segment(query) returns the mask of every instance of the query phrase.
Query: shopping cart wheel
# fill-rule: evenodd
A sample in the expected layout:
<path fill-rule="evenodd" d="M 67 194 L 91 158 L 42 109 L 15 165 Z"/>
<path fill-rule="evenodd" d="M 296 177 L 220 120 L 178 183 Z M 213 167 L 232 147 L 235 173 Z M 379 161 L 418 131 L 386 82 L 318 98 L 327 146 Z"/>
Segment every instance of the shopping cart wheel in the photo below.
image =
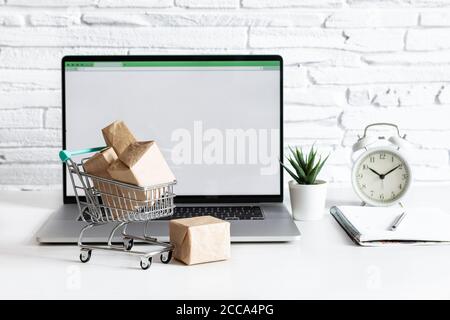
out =
<path fill-rule="evenodd" d="M 146 270 L 151 266 L 152 262 L 152 257 L 147 257 L 149 258 L 144 257 L 142 259 L 141 257 L 140 265 L 143 270 Z"/>
<path fill-rule="evenodd" d="M 160 255 L 160 259 L 162 263 L 167 264 L 171 261 L 172 257 L 172 251 L 167 251 L 169 252 L 165 252 Z"/>
<path fill-rule="evenodd" d="M 90 215 L 90 211 L 88 207 L 84 207 L 82 210 L 82 215 L 83 219 L 88 220 L 89 220 Z"/>
<path fill-rule="evenodd" d="M 79 257 L 81 262 L 85 263 L 89 261 L 91 257 L 92 251 L 93 250 L 87 249 L 89 250 L 83 249 L 82 249 Z"/>
<path fill-rule="evenodd" d="M 131 250 L 134 244 L 134 240 L 131 238 L 124 238 L 124 242 L 123 243 L 125 250 L 129 251 L 130 250 Z"/>

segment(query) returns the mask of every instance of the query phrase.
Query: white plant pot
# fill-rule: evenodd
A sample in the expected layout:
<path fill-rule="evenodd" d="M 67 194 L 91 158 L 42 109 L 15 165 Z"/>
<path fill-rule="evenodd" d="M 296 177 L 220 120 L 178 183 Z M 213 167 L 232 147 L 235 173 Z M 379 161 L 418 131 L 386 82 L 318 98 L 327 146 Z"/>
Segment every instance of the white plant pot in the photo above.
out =
<path fill-rule="evenodd" d="M 320 220 L 324 215 L 325 204 L 327 191 L 327 182 L 322 180 L 316 180 L 316 184 L 312 185 L 303 185 L 299 184 L 293 180 L 289 181 L 290 198 L 293 218 L 296 220 Z"/>

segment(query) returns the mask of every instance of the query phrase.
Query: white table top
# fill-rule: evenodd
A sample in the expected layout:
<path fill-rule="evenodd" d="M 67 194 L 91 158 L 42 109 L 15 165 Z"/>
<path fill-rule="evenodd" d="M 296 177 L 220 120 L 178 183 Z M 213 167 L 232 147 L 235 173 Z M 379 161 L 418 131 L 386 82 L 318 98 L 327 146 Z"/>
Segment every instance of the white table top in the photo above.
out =
<path fill-rule="evenodd" d="M 165 266 L 156 259 L 149 271 L 140 270 L 137 257 L 101 251 L 94 252 L 90 263 L 82 264 L 78 259 L 79 249 L 75 246 L 36 245 L 34 234 L 54 210 L 61 205 L 60 191 L 46 191 L 42 192 L 1 192 L 0 197 L 0 298 L 45 298 L 68 299 L 72 298 L 139 299 L 336 299 L 450 298 L 450 246 L 418 247 L 385 247 L 369 248 L 356 246 L 328 213 L 323 220 L 311 222 L 296 222 L 302 233 L 302 239 L 293 243 L 233 244 L 231 260 L 192 266 L 185 266 L 175 261 Z M 410 196 L 409 202 L 439 206 L 448 210 L 447 199 L 450 194 L 450 186 L 415 187 Z M 329 190 L 329 204 L 339 204 L 355 199 L 350 190 L 335 188 Z"/>

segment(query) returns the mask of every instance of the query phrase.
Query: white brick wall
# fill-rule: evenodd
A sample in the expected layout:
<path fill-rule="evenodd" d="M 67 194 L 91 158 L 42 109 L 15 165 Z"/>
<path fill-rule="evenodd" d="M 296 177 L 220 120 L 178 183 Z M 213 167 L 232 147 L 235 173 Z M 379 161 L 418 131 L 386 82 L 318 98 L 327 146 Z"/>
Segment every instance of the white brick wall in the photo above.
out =
<path fill-rule="evenodd" d="M 246 53 L 281 54 L 285 61 L 285 92 L 286 140 L 287 144 L 308 146 L 315 143 L 325 152 L 333 153 L 323 175 L 332 182 L 349 183 L 349 156 L 352 144 L 365 125 L 373 121 L 393 121 L 399 124 L 417 149 L 412 160 L 417 182 L 450 182 L 450 0 L 113 0 L 0 0 L 0 189 L 56 188 L 62 178 L 57 153 L 61 145 L 61 125 L 60 58 L 69 54 L 159 54 Z"/>

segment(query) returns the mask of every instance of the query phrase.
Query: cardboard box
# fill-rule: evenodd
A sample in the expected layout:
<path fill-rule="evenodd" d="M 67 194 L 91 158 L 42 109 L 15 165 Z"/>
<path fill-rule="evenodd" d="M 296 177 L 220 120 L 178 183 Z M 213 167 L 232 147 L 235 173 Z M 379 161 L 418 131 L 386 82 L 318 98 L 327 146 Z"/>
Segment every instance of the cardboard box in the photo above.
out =
<path fill-rule="evenodd" d="M 107 171 L 108 167 L 118 158 L 113 148 L 109 147 L 97 153 L 89 159 L 83 164 L 84 171 L 90 175 L 97 176 L 103 178 L 112 179 L 111 175 Z M 119 202 L 119 198 L 114 196 L 121 196 L 122 194 L 121 190 L 112 185 L 108 183 L 93 179 L 93 186 L 101 193 L 102 203 L 109 207 L 120 208 L 122 207 Z M 111 210 L 111 213 L 114 218 L 117 218 L 121 216 L 121 210 Z M 107 195 L 103 193 L 111 194 L 112 195 Z"/>
<path fill-rule="evenodd" d="M 92 175 L 110 179 L 111 177 L 107 170 L 107 169 L 114 161 L 118 159 L 117 155 L 112 148 L 108 147 L 97 153 L 86 161 L 83 165 L 85 172 Z"/>
<path fill-rule="evenodd" d="M 118 186 L 114 184 L 93 179 L 93 185 L 101 194 L 103 204 L 110 207 L 111 215 L 114 219 L 120 219 L 129 212 L 134 211 L 141 207 L 149 205 L 148 201 L 145 201 L 151 199 L 152 194 L 142 190 L 125 187 Z M 96 176 L 109 179 L 113 179 L 111 175 L 108 172 L 108 167 L 118 159 L 114 149 L 108 147 L 108 148 L 96 154 L 86 161 L 83 166 L 86 173 Z"/>
<path fill-rule="evenodd" d="M 134 212 L 144 207 L 153 206 L 155 200 L 159 199 L 166 189 L 149 190 L 145 191 L 133 186 L 145 187 L 172 182 L 176 179 L 168 166 L 162 154 L 154 141 L 138 142 L 123 121 L 116 121 L 102 129 L 105 142 L 110 147 L 95 155 L 84 164 L 85 172 L 97 176 L 118 181 L 132 186 L 119 186 L 109 183 L 96 181 L 93 186 L 101 192 L 109 193 L 109 195 L 102 195 L 102 202 L 111 208 L 113 218 L 121 218 L 129 212 Z"/>
<path fill-rule="evenodd" d="M 225 260 L 230 258 L 230 223 L 210 216 L 202 216 L 200 217 L 171 220 L 169 225 L 170 233 L 170 242 L 175 246 L 173 254 L 174 258 L 183 262 L 188 265 L 216 261 Z"/>
<path fill-rule="evenodd" d="M 128 128 L 123 121 L 115 121 L 106 127 L 102 129 L 102 133 L 107 146 L 114 148 L 117 155 L 120 156 L 129 145 L 137 141 L 134 136 Z"/>
<path fill-rule="evenodd" d="M 170 169 L 155 141 L 147 141 L 145 142 L 136 142 L 129 145 L 108 168 L 108 172 L 113 179 L 138 186 L 151 186 L 171 182 L 175 180 L 175 176 Z"/>

